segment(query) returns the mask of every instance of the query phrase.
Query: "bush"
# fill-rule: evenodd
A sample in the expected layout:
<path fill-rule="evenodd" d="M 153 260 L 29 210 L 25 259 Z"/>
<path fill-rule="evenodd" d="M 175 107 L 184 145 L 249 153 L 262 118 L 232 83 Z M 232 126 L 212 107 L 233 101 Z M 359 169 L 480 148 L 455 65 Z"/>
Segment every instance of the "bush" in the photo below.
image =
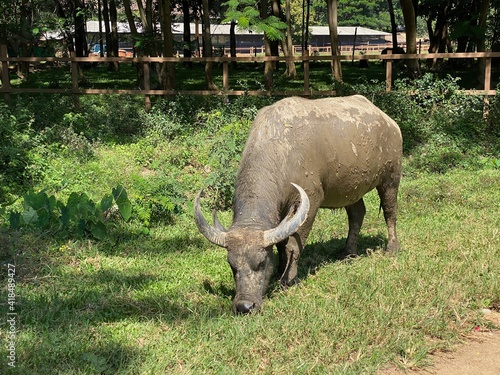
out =
<path fill-rule="evenodd" d="M 34 117 L 27 111 L 19 111 L 13 110 L 3 103 L 0 102 L 0 185 L 0 204 L 12 199 L 11 193 L 19 190 L 26 189 L 30 179 L 26 174 L 26 167 L 30 162 L 30 158 L 29 151 L 34 141 L 35 134 L 32 128 Z"/>
<path fill-rule="evenodd" d="M 153 109 L 148 113 L 144 112 L 142 98 L 114 96 L 82 96 L 80 110 L 73 109 L 71 98 L 60 96 L 24 96 L 16 95 L 9 105 L 0 103 L 0 202 L 11 201 L 30 189 L 54 191 L 61 196 L 60 187 L 68 179 L 72 180 L 66 185 L 90 195 L 95 182 L 103 179 L 104 169 L 109 170 L 112 185 L 128 183 L 131 200 L 135 204 L 137 218 L 148 225 L 157 222 L 172 222 L 175 216 L 185 211 L 186 202 L 191 201 L 198 188 L 204 184 L 213 206 L 219 209 L 228 209 L 233 199 L 233 186 L 238 165 L 251 123 L 259 109 L 277 100 L 273 97 L 211 97 L 177 96 L 153 99 Z M 357 83 L 352 89 L 367 97 L 398 122 L 403 134 L 405 161 L 404 174 L 413 174 L 422 171 L 443 173 L 452 168 L 497 168 L 500 151 L 500 94 L 490 100 L 488 119 L 483 118 L 484 103 L 481 97 L 460 95 L 457 91 L 457 80 L 449 77 L 442 80 L 428 74 L 417 80 L 397 80 L 391 93 L 385 93 L 385 83 L 374 81 Z M 115 147 L 111 155 L 121 166 L 114 172 L 112 159 L 105 168 L 98 164 L 103 150 L 112 150 L 116 143 L 124 144 Z M 77 166 L 75 174 L 65 171 L 69 166 Z M 107 188 L 93 191 L 99 197 Z"/>
<path fill-rule="evenodd" d="M 488 132 L 491 136 L 496 138 L 500 138 L 500 85 L 498 85 L 496 89 L 496 94 L 494 98 L 490 102 L 488 110 L 489 110 L 488 117 Z"/>
<path fill-rule="evenodd" d="M 395 82 L 394 89 L 389 94 L 385 93 L 384 83 L 368 84 L 361 84 L 356 86 L 356 90 L 369 98 L 400 125 L 403 136 L 403 150 L 408 159 L 404 171 L 408 174 L 423 171 L 443 173 L 454 167 L 473 169 L 482 167 L 481 159 L 485 155 L 498 155 L 500 148 L 500 142 L 497 137 L 491 137 L 491 122 L 494 122 L 495 111 L 493 115 L 493 121 L 490 113 L 490 127 L 483 114 L 484 105 L 482 97 L 461 94 L 458 90 L 458 79 L 449 76 L 443 80 L 429 73 L 416 80 L 403 79 Z M 493 109 L 498 104 L 493 102 Z"/>
<path fill-rule="evenodd" d="M 7 217 L 11 228 L 16 230 L 24 227 L 47 231 L 52 234 L 61 233 L 75 235 L 79 237 L 91 234 L 96 239 L 103 240 L 108 234 L 106 223 L 113 214 L 113 204 L 116 204 L 117 211 L 126 222 L 131 217 L 132 207 L 125 189 L 120 185 L 112 190 L 112 194 L 107 195 L 101 199 L 100 203 L 93 202 L 85 193 L 72 192 L 65 204 L 53 195 L 49 196 L 45 191 L 35 193 L 31 191 L 23 195 L 23 211 L 12 211 Z"/>

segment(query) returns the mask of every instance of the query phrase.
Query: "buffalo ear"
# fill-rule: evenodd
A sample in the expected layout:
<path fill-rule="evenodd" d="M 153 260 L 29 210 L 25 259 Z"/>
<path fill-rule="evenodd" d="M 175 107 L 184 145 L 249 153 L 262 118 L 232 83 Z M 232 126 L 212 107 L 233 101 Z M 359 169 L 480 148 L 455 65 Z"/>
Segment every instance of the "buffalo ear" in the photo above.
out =
<path fill-rule="evenodd" d="M 296 232 L 305 221 L 307 218 L 310 206 L 310 202 L 306 192 L 299 185 L 292 183 L 292 184 L 299 192 L 301 201 L 299 206 L 294 215 L 285 217 L 277 227 L 269 230 L 264 231 L 264 235 L 265 247 L 276 244 L 284 240 Z"/>

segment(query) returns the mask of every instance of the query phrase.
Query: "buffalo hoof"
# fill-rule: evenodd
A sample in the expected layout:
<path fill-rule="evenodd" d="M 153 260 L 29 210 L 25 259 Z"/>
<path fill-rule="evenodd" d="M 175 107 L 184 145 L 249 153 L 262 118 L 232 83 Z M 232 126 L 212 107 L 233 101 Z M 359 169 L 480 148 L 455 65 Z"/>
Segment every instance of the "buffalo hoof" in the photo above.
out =
<path fill-rule="evenodd" d="M 394 242 L 392 243 L 388 243 L 387 247 L 386 248 L 386 252 L 390 254 L 397 254 L 401 250 L 400 246 L 398 242 Z"/>

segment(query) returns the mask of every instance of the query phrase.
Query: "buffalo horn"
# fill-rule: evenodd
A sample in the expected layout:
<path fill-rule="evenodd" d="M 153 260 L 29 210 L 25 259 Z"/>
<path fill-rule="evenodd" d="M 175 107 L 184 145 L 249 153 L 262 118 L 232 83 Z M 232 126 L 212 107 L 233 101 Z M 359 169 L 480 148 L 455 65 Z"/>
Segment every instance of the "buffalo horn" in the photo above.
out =
<path fill-rule="evenodd" d="M 280 242 L 287 238 L 298 230 L 299 227 L 303 224 L 307 217 L 310 205 L 309 199 L 305 191 L 299 185 L 292 183 L 293 186 L 299 191 L 301 202 L 296 212 L 293 216 L 288 215 L 277 227 L 264 232 L 264 239 L 266 247 Z"/>
<path fill-rule="evenodd" d="M 200 232 L 211 242 L 217 245 L 222 247 L 226 247 L 226 232 L 221 230 L 222 226 L 217 219 L 216 227 L 211 226 L 206 220 L 203 215 L 201 211 L 200 203 L 199 201 L 203 190 L 202 188 L 195 198 L 194 211 L 194 216 L 196 224 Z"/>

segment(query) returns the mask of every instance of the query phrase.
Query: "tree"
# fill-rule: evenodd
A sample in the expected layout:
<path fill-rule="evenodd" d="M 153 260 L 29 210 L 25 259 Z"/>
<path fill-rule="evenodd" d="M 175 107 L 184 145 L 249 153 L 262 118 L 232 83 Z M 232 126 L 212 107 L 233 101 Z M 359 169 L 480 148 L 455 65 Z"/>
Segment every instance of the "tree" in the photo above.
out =
<path fill-rule="evenodd" d="M 266 90 L 271 90 L 272 86 L 274 65 L 272 61 L 265 61 L 264 66 L 264 83 Z M 268 6 L 268 0 L 260 0 L 259 5 L 260 3 L 260 16 L 262 20 L 266 20 L 269 16 L 267 8 Z M 264 34 L 264 40 L 265 56 L 268 57 L 272 56 L 271 45 L 271 40 L 267 34 Z"/>
<path fill-rule="evenodd" d="M 257 5 L 254 0 L 230 0 L 224 4 L 227 8 L 224 22 L 229 22 L 233 21 L 237 22 L 238 27 L 243 30 L 248 29 L 258 32 L 264 32 L 264 38 L 265 56 L 272 56 L 270 42 L 273 40 L 282 40 L 284 36 L 283 32 L 287 27 L 286 23 L 282 22 L 278 17 L 269 14 L 269 4 L 268 0 L 260 0 Z M 272 61 L 266 61 L 264 65 L 264 79 L 266 89 L 270 90 L 272 86 L 273 66 Z"/>
<path fill-rule="evenodd" d="M 136 54 L 140 57 L 144 55 L 144 50 L 143 46 L 139 43 L 140 37 L 135 24 L 135 19 L 133 14 L 131 5 L 130 0 L 123 0 L 124 9 L 129 26 L 131 33 L 132 40 L 134 41 L 134 49 Z M 137 74 L 137 83 L 139 87 L 144 87 L 144 69 L 143 64 L 136 64 Z"/>
<path fill-rule="evenodd" d="M 203 57 L 212 57 L 212 47 L 210 27 L 210 19 L 209 15 L 210 9 L 208 0 L 202 0 L 202 8 L 203 30 Z M 210 61 L 206 61 L 205 66 L 205 78 L 207 86 L 209 90 L 216 90 L 218 89 L 213 80 L 213 63 Z"/>
<path fill-rule="evenodd" d="M 403 14 L 405 25 L 406 36 L 407 54 L 417 54 L 417 35 L 416 14 L 414 6 L 412 0 L 400 0 L 400 3 Z M 415 77 L 419 75 L 419 67 L 418 60 L 414 59 L 407 60 L 407 65 L 411 76 Z"/>
<path fill-rule="evenodd" d="M 327 9 L 328 23 L 330 35 L 331 49 L 331 54 L 333 58 L 340 55 L 338 39 L 338 33 L 337 31 L 338 27 L 337 20 L 338 0 L 327 0 Z M 342 82 L 342 69 L 340 60 L 334 58 L 331 63 L 332 73 L 334 79 L 338 82 Z"/>
<path fill-rule="evenodd" d="M 117 12 L 115 0 L 109 0 L 109 16 L 111 23 L 111 31 L 109 40 L 110 44 L 107 45 L 108 56 L 119 57 L 119 42 L 117 22 L 118 17 L 117 16 Z M 119 62 L 111 62 L 109 65 L 109 70 L 114 71 L 118 71 L 119 67 Z"/>
<path fill-rule="evenodd" d="M 184 57 L 191 57 L 191 42 L 190 23 L 191 19 L 190 14 L 190 9 L 191 9 L 189 0 L 182 0 L 183 23 L 183 53 Z M 187 65 L 190 66 L 190 64 Z"/>
<path fill-rule="evenodd" d="M 85 57 L 88 53 L 87 42 L 85 26 L 85 5 L 83 0 L 73 0 L 72 7 L 73 19 L 75 30 L 74 36 L 75 42 L 75 51 L 77 57 Z"/>
<path fill-rule="evenodd" d="M 171 6 L 170 0 L 164 0 L 160 2 L 161 18 L 161 26 L 163 38 L 163 57 L 174 57 L 174 50 L 172 29 Z M 175 64 L 171 62 L 164 62 L 161 68 L 160 77 L 161 84 L 164 89 L 173 89 L 175 82 Z"/>
<path fill-rule="evenodd" d="M 231 19 L 230 28 L 230 55 L 231 57 L 235 57 L 237 56 L 236 51 L 236 31 L 235 33 L 236 25 L 236 21 L 232 20 Z M 233 69 L 237 66 L 237 61 L 233 61 L 231 62 Z"/>
<path fill-rule="evenodd" d="M 477 52 L 486 52 L 486 37 L 485 37 L 487 25 L 487 19 L 490 9 L 490 0 L 481 0 L 479 6 L 478 24 L 481 34 L 477 38 Z M 479 82 L 484 82 L 485 74 L 486 60 L 483 58 L 479 59 L 478 70 L 478 78 Z"/>
<path fill-rule="evenodd" d="M 294 52 L 292 35 L 291 12 L 291 0 L 286 0 L 286 4 L 285 17 L 287 27 L 286 32 L 286 41 L 283 46 L 284 55 L 289 57 L 293 56 L 293 52 Z M 286 62 L 286 69 L 284 74 L 285 78 L 296 79 L 297 75 L 296 67 L 294 61 L 291 60 Z"/>
<path fill-rule="evenodd" d="M 392 0 L 387 0 L 391 23 L 391 27 L 392 41 L 393 46 L 392 48 L 394 52 L 398 48 L 397 33 L 397 26 L 396 22 L 395 17 L 393 2 Z"/>

